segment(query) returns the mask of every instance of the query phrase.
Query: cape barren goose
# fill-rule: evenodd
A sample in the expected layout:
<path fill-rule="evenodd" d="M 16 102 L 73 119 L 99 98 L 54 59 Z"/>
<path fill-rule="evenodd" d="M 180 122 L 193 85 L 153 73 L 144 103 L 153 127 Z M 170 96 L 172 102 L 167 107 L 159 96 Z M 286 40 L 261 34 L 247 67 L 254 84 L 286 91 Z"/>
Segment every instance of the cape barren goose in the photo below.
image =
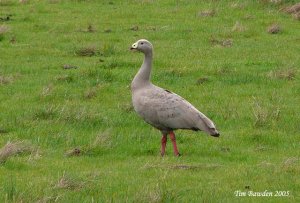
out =
<path fill-rule="evenodd" d="M 165 149 L 167 141 L 167 135 L 169 134 L 172 142 L 175 156 L 179 156 L 180 155 L 177 148 L 175 135 L 173 131 L 177 129 L 188 129 L 196 131 L 201 130 L 215 137 L 220 136 L 213 122 L 191 104 L 180 96 L 170 91 L 159 87 L 152 84 L 150 80 L 153 54 L 153 47 L 151 43 L 145 39 L 141 39 L 133 44 L 130 49 L 139 51 L 144 54 L 144 60 L 142 65 L 138 72 L 135 76 L 131 84 L 132 100 L 135 111 L 149 124 L 161 131 L 162 135 L 161 144 L 161 155 L 165 155 Z"/>

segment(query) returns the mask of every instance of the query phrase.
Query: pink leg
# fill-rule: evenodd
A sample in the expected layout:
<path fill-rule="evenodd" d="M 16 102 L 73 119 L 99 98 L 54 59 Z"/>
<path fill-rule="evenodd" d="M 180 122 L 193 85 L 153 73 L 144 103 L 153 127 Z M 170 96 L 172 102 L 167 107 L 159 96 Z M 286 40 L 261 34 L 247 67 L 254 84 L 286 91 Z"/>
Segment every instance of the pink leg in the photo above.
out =
<path fill-rule="evenodd" d="M 172 142 L 175 156 L 180 156 L 180 155 L 177 148 L 176 139 L 175 135 L 173 131 L 171 131 L 170 134 L 170 138 Z"/>
<path fill-rule="evenodd" d="M 167 134 L 163 134 L 162 136 L 161 143 L 161 156 L 164 156 L 165 152 L 166 145 L 167 141 Z"/>

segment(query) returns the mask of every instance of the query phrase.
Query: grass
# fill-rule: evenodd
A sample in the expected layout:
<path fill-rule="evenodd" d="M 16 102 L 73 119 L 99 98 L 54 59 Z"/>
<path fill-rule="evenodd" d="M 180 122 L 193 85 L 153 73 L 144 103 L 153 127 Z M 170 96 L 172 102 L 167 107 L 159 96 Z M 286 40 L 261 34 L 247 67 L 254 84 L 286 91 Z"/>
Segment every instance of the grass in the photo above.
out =
<path fill-rule="evenodd" d="M 33 1 L 2 0 L 0 4 L 0 132 L 0 149 L 8 143 L 29 143 L 34 152 L 28 153 L 15 153 L 0 164 L 0 202 L 242 202 L 300 202 L 300 184 L 298 176 L 300 169 L 299 153 L 300 141 L 299 72 L 300 60 L 299 55 L 300 23 L 281 9 L 297 1 L 282 1 L 278 4 L 267 1 L 161 1 L 142 0 L 114 1 L 63 1 L 57 0 Z M 179 149 L 183 156 L 173 157 L 170 142 L 165 157 L 159 157 L 160 133 L 143 122 L 135 113 L 131 106 L 130 83 L 142 61 L 142 55 L 129 52 L 128 47 L 139 38 L 149 39 L 155 46 L 155 57 L 152 79 L 154 83 L 180 94 L 215 121 L 222 135 L 218 140 L 198 132 L 178 131 L 177 135 Z M 235 191 L 251 191 L 289 191 L 288 197 L 235 197 Z M 273 34 L 267 32 L 268 27 L 275 24 L 280 27 L 280 32 Z"/>

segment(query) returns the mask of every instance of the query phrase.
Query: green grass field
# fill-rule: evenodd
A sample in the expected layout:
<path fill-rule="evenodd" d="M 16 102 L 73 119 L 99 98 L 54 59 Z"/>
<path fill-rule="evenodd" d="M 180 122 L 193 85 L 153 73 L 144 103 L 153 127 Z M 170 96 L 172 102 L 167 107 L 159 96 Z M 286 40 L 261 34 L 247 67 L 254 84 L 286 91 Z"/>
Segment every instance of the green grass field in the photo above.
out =
<path fill-rule="evenodd" d="M 300 22 L 279 9 L 292 5 L 297 1 L 282 1 L 278 4 L 266 1 L 235 1 L 129 0 L 125 1 L 67 0 L 30 1 L 22 3 L 16 0 L 0 0 L 0 149 L 10 142 L 15 144 L 17 155 L 0 159 L 0 202 L 300 202 L 300 160 L 299 156 L 300 142 L 300 79 L 299 75 L 300 61 Z M 128 51 L 131 44 L 142 38 L 150 40 L 154 46 L 153 83 L 175 92 L 188 100 L 215 122 L 221 134 L 219 140 L 200 132 L 177 131 L 178 146 L 182 156 L 178 158 L 173 156 L 171 142 L 167 146 L 167 155 L 162 158 L 159 153 L 161 134 L 137 117 L 131 105 L 130 83 L 142 62 L 143 55 Z M 273 193 L 273 197 L 237 197 L 235 192 L 262 192 L 266 190 Z M 281 26 L 278 34 L 270 34 L 266 30 L 272 23 Z M 275 196 L 277 191 L 282 191 L 285 196 Z M 79 151 L 75 157 L 73 151 L 76 147 Z"/>

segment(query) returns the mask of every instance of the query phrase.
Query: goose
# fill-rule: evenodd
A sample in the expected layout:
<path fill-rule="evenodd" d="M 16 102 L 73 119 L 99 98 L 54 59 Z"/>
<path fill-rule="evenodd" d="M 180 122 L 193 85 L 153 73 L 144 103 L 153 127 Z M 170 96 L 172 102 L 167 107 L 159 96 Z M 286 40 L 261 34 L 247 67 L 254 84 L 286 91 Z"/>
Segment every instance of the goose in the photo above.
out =
<path fill-rule="evenodd" d="M 147 39 L 141 39 L 132 44 L 130 49 L 144 53 L 144 60 L 139 70 L 132 81 L 131 86 L 132 102 L 134 109 L 140 117 L 144 119 L 144 121 L 161 131 L 162 135 L 161 142 L 161 156 L 164 156 L 167 140 L 167 136 L 169 135 L 173 145 L 174 155 L 176 156 L 180 156 L 176 143 L 176 139 L 174 131 L 178 129 L 185 129 L 197 131 L 203 131 L 212 136 L 217 137 L 220 135 L 216 128 L 215 124 L 207 117 L 182 97 L 166 89 L 157 86 L 151 83 L 151 74 L 153 55 L 153 46 Z"/>

